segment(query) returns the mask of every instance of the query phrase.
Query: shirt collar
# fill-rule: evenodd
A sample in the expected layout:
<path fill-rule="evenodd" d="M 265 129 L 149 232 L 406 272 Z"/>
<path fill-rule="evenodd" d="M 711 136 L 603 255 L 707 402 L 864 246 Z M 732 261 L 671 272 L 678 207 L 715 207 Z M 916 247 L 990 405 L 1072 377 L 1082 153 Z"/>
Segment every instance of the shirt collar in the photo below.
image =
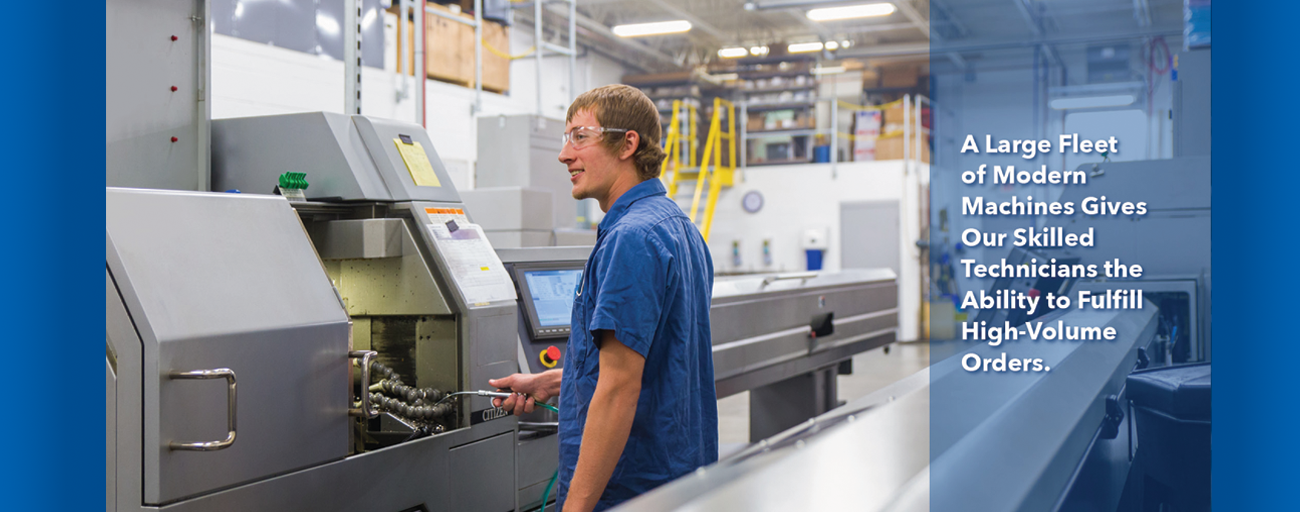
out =
<path fill-rule="evenodd" d="M 636 185 L 619 197 L 611 207 L 598 226 L 599 231 L 605 231 L 614 225 L 626 212 L 632 203 L 644 198 L 656 195 L 666 195 L 666 189 L 661 180 L 656 178 L 651 178 Z"/>

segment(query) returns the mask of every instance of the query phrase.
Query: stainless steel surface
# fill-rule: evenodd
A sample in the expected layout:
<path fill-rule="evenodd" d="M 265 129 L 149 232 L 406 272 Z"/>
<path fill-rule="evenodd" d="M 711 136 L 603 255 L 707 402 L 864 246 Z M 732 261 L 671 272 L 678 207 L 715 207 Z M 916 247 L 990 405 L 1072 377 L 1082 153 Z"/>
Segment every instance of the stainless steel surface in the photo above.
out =
<path fill-rule="evenodd" d="M 116 429 L 117 417 L 116 384 L 117 380 L 112 363 L 106 358 L 106 440 L 105 444 L 106 452 L 106 466 L 105 470 L 106 482 L 106 511 L 116 510 L 116 467 L 117 462 L 116 451 Z"/>
<path fill-rule="evenodd" d="M 994 358 L 1004 347 L 965 344 L 960 353 L 911 376 L 751 446 L 716 463 L 626 503 L 616 510 L 638 511 L 755 510 L 831 510 L 900 511 L 929 510 L 931 504 L 945 510 L 1051 510 L 1069 489 L 1072 476 L 1091 447 L 1105 415 L 1105 397 L 1119 392 L 1136 359 L 1136 352 L 1154 333 L 1155 310 L 1149 306 L 1145 310 L 1077 311 L 1045 317 L 1044 321 L 1064 320 L 1068 323 L 1116 327 L 1122 337 L 1112 343 L 1042 343 L 1018 346 L 1017 357 L 1042 357 L 1052 371 L 1000 379 L 995 384 L 962 394 L 971 378 L 1000 377 L 968 374 L 960 365 L 963 354 Z M 941 419 L 930 414 L 932 410 L 943 411 Z"/>
<path fill-rule="evenodd" d="M 282 197 L 122 189 L 106 189 L 106 253 L 108 277 L 119 293 L 139 341 L 112 339 L 119 360 L 119 406 L 140 407 L 118 417 L 143 419 L 138 426 L 119 424 L 119 476 L 143 475 L 142 488 L 118 495 L 152 504 L 161 504 L 343 457 L 348 450 L 348 373 L 345 365 L 348 340 L 348 321 L 294 211 Z M 169 441 L 222 438 L 229 397 L 215 387 L 183 383 L 166 378 L 170 372 L 196 368 L 228 368 L 238 373 L 243 389 L 234 406 L 246 412 L 240 424 L 239 442 L 222 451 L 202 453 L 167 449 Z M 138 463 L 120 456 L 133 449 L 144 456 Z M 285 383 L 301 383 L 286 392 Z M 136 448 L 128 447 L 137 439 L 144 443 Z"/>
<path fill-rule="evenodd" d="M 817 277 L 818 273 L 816 272 L 801 272 L 803 273 L 780 274 L 766 276 L 762 280 L 762 287 L 778 281 L 793 280 L 800 280 L 801 282 L 805 282 L 809 279 Z"/>
<path fill-rule="evenodd" d="M 502 262 L 507 264 L 518 263 L 534 263 L 558 261 L 566 261 L 575 263 L 579 269 L 591 254 L 592 247 L 586 246 L 558 246 L 560 247 L 516 248 L 498 248 L 496 251 Z"/>
<path fill-rule="evenodd" d="M 367 383 L 371 382 L 371 375 L 370 370 L 371 362 L 378 353 L 372 350 L 356 350 L 348 352 L 349 360 L 360 357 L 361 377 L 361 383 Z M 378 408 L 371 408 L 370 394 L 364 391 L 360 393 L 360 407 L 348 410 L 349 415 L 370 419 L 378 417 L 379 413 Z"/>
<path fill-rule="evenodd" d="M 107 435 L 112 466 L 106 475 L 115 487 L 107 488 L 106 497 L 113 504 L 106 509 L 132 510 L 140 506 L 143 493 L 143 450 L 142 445 L 143 419 L 143 348 L 141 340 L 127 311 L 121 293 L 106 267 L 106 340 L 115 355 L 115 364 L 111 366 L 113 381 L 111 405 L 113 413 L 107 418 Z"/>
<path fill-rule="evenodd" d="M 514 422 L 498 420 L 406 442 L 401 444 L 290 472 L 149 510 L 196 512 L 225 511 L 256 512 L 280 512 L 288 510 L 314 510 L 333 511 L 356 510 L 387 512 L 403 511 L 422 505 L 428 510 L 508 510 L 511 506 L 497 507 L 504 500 L 512 501 L 508 488 L 512 479 L 513 458 L 496 443 L 489 444 L 486 450 L 476 449 L 459 452 L 460 457 L 451 457 L 452 451 L 483 439 L 512 439 Z M 482 460 L 475 464 L 462 463 L 476 457 Z M 132 510 L 142 509 L 137 501 Z M 475 503 L 477 497 L 487 501 Z"/>
<path fill-rule="evenodd" d="M 208 29 L 208 2 L 204 0 L 111 0 L 106 3 L 105 73 L 106 185 L 118 187 L 144 187 L 181 190 L 208 190 L 210 182 L 209 122 L 210 116 L 210 77 L 208 67 L 210 55 L 210 33 Z"/>
<path fill-rule="evenodd" d="M 764 275 L 725 277 L 715 279 L 710 314 L 715 376 L 720 397 L 780 381 L 850 357 L 854 354 L 894 342 L 898 323 L 896 282 L 893 272 L 887 269 L 849 269 L 837 273 L 803 274 L 778 274 L 793 278 L 772 280 Z M 834 312 L 835 333 L 829 336 L 810 338 L 812 317 L 829 312 Z"/>
<path fill-rule="evenodd" d="M 331 220 L 307 223 L 307 230 L 327 272 L 346 305 L 348 314 L 355 319 L 378 315 L 388 316 L 405 315 L 449 315 L 453 312 L 446 299 L 420 244 L 405 221 L 399 218 Z"/>
<path fill-rule="evenodd" d="M 353 116 L 352 121 L 375 164 L 380 177 L 385 181 L 394 201 L 419 201 L 460 202 L 459 195 L 426 131 L 421 126 L 392 120 L 362 116 Z M 421 144 L 431 166 L 436 173 L 440 186 L 417 186 L 394 141 L 401 136 L 406 136 Z"/>
<path fill-rule="evenodd" d="M 212 142 L 213 163 L 212 190 L 234 189 L 261 194 L 270 194 L 278 182 L 278 176 L 287 170 L 306 172 L 309 185 L 305 195 L 310 198 L 337 198 L 345 200 L 390 201 L 458 201 L 458 195 L 425 130 L 419 126 L 400 122 L 322 112 L 214 120 Z M 407 136 L 422 146 L 440 186 L 416 186 L 394 142 L 400 135 Z"/>
<path fill-rule="evenodd" d="M 237 378 L 235 373 L 227 368 L 169 373 L 168 377 L 175 380 L 199 380 L 224 379 L 227 383 L 227 426 L 228 432 L 225 438 L 221 440 L 205 442 L 182 442 L 172 441 L 168 445 L 171 450 L 214 451 L 228 448 L 234 444 L 237 436 Z"/>
<path fill-rule="evenodd" d="M 1029 374 L 994 386 L 982 384 L 966 385 L 972 378 L 959 367 L 961 353 L 935 366 L 947 370 L 946 382 L 932 381 L 932 398 L 942 418 L 932 417 L 931 448 L 935 453 L 931 469 L 932 480 L 943 483 L 942 492 L 931 492 L 932 503 L 941 510 L 1051 510 L 1069 488 L 1072 477 L 1096 436 L 1105 414 L 1106 397 L 1120 392 L 1137 359 L 1137 350 L 1147 345 L 1156 330 L 1156 309 L 1149 303 L 1141 310 L 1080 310 L 1043 316 L 1043 322 L 1062 320 L 1072 325 L 1112 326 L 1121 334 L 1114 342 L 1040 343 L 1016 346 L 1016 357 L 1042 358 L 1051 371 Z M 997 357 L 1004 348 L 981 345 L 969 352 L 984 357 Z"/>
<path fill-rule="evenodd" d="M 343 219 L 320 224 L 320 230 L 310 233 L 321 259 L 363 259 L 399 257 L 403 255 L 404 238 L 410 238 L 410 234 L 402 233 L 405 229 L 401 219 Z"/>
<path fill-rule="evenodd" d="M 928 446 L 930 403 L 929 399 L 930 369 L 926 369 L 880 390 L 745 449 L 710 466 L 650 492 L 616 509 L 622 511 L 789 510 L 887 510 L 891 503 L 899 500 L 912 482 L 926 470 L 931 454 L 914 448 Z"/>
<path fill-rule="evenodd" d="M 1084 164 L 1077 169 L 1089 173 L 1088 187 L 1073 187 L 1062 192 L 1059 202 L 1073 201 L 1076 205 L 1087 196 L 1105 197 L 1107 201 L 1147 202 L 1148 213 L 1143 216 L 1086 216 L 1081 213 L 1069 216 L 1054 216 L 1047 219 L 1046 227 L 1064 227 L 1068 233 L 1092 228 L 1099 234 L 1093 247 L 1042 251 L 1049 257 L 1079 257 L 1082 264 L 1102 264 L 1115 258 L 1126 264 L 1139 263 L 1143 266 L 1143 277 L 1133 283 L 1133 288 L 1142 288 L 1145 282 L 1152 282 L 1190 279 L 1196 281 L 1198 299 L 1193 312 L 1197 337 L 1192 353 L 1194 360 L 1209 360 L 1212 355 L 1212 318 L 1209 298 L 1212 294 L 1210 246 L 1211 240 L 1211 157 L 1203 155 L 1160 160 Z M 1198 109 L 1207 110 L 1202 104 Z"/>

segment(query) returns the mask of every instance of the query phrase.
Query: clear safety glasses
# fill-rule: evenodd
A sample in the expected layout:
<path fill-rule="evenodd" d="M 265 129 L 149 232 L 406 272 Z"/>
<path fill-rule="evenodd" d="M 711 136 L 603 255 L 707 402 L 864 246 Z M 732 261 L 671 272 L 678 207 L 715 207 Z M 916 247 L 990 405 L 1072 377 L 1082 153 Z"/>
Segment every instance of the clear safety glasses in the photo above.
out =
<path fill-rule="evenodd" d="M 597 127 L 582 127 L 574 127 L 566 133 L 562 135 L 562 143 L 569 144 L 575 149 L 580 149 L 590 145 L 599 139 L 601 135 L 606 132 L 625 133 L 629 131 L 629 129 Z"/>

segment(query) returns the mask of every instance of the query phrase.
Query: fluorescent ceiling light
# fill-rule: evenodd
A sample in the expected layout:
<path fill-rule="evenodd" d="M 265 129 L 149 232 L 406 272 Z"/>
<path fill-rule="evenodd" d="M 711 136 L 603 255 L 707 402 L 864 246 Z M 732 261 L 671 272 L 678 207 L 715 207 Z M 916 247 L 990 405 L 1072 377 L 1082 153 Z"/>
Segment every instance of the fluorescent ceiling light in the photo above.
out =
<path fill-rule="evenodd" d="M 853 45 L 851 40 L 845 40 L 840 42 L 840 46 L 843 48 L 848 48 Z"/>
<path fill-rule="evenodd" d="M 838 49 L 840 45 L 837 41 L 829 41 L 825 43 L 825 48 L 828 50 L 834 50 Z"/>
<path fill-rule="evenodd" d="M 762 46 L 756 46 L 749 48 L 750 54 L 754 56 L 763 56 L 769 54 L 769 47 L 764 45 Z"/>
<path fill-rule="evenodd" d="M 668 34 L 681 33 L 689 31 L 692 27 L 690 22 L 683 20 L 672 21 L 619 25 L 612 28 L 613 33 L 620 37 L 637 37 Z"/>
<path fill-rule="evenodd" d="M 1054 99 L 1050 101 L 1051 108 L 1058 110 L 1094 108 L 1127 106 L 1135 102 L 1135 96 L 1128 94 L 1122 95 L 1065 98 Z"/>
<path fill-rule="evenodd" d="M 806 43 L 796 43 L 788 45 L 787 49 L 788 53 L 803 53 L 823 50 L 823 42 L 808 42 Z"/>
<path fill-rule="evenodd" d="M 828 21 L 888 15 L 896 11 L 895 5 L 888 3 L 872 3 L 846 6 L 812 9 L 806 13 L 807 18 L 814 21 Z"/>
<path fill-rule="evenodd" d="M 718 51 L 719 57 L 728 58 L 734 58 L 743 57 L 749 54 L 749 52 L 746 48 L 738 47 L 733 47 L 731 48 L 723 48 Z"/>

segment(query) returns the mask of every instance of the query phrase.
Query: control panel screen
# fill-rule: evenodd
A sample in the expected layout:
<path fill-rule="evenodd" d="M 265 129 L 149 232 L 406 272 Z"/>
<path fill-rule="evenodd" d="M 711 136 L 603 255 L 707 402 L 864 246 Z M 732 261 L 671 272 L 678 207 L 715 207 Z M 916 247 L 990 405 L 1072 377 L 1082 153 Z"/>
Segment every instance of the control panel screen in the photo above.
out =
<path fill-rule="evenodd" d="M 529 294 L 536 316 L 538 327 L 568 327 L 571 322 L 571 316 L 576 290 L 582 276 L 582 269 L 566 269 L 564 270 L 539 270 L 525 271 L 524 274 Z"/>

